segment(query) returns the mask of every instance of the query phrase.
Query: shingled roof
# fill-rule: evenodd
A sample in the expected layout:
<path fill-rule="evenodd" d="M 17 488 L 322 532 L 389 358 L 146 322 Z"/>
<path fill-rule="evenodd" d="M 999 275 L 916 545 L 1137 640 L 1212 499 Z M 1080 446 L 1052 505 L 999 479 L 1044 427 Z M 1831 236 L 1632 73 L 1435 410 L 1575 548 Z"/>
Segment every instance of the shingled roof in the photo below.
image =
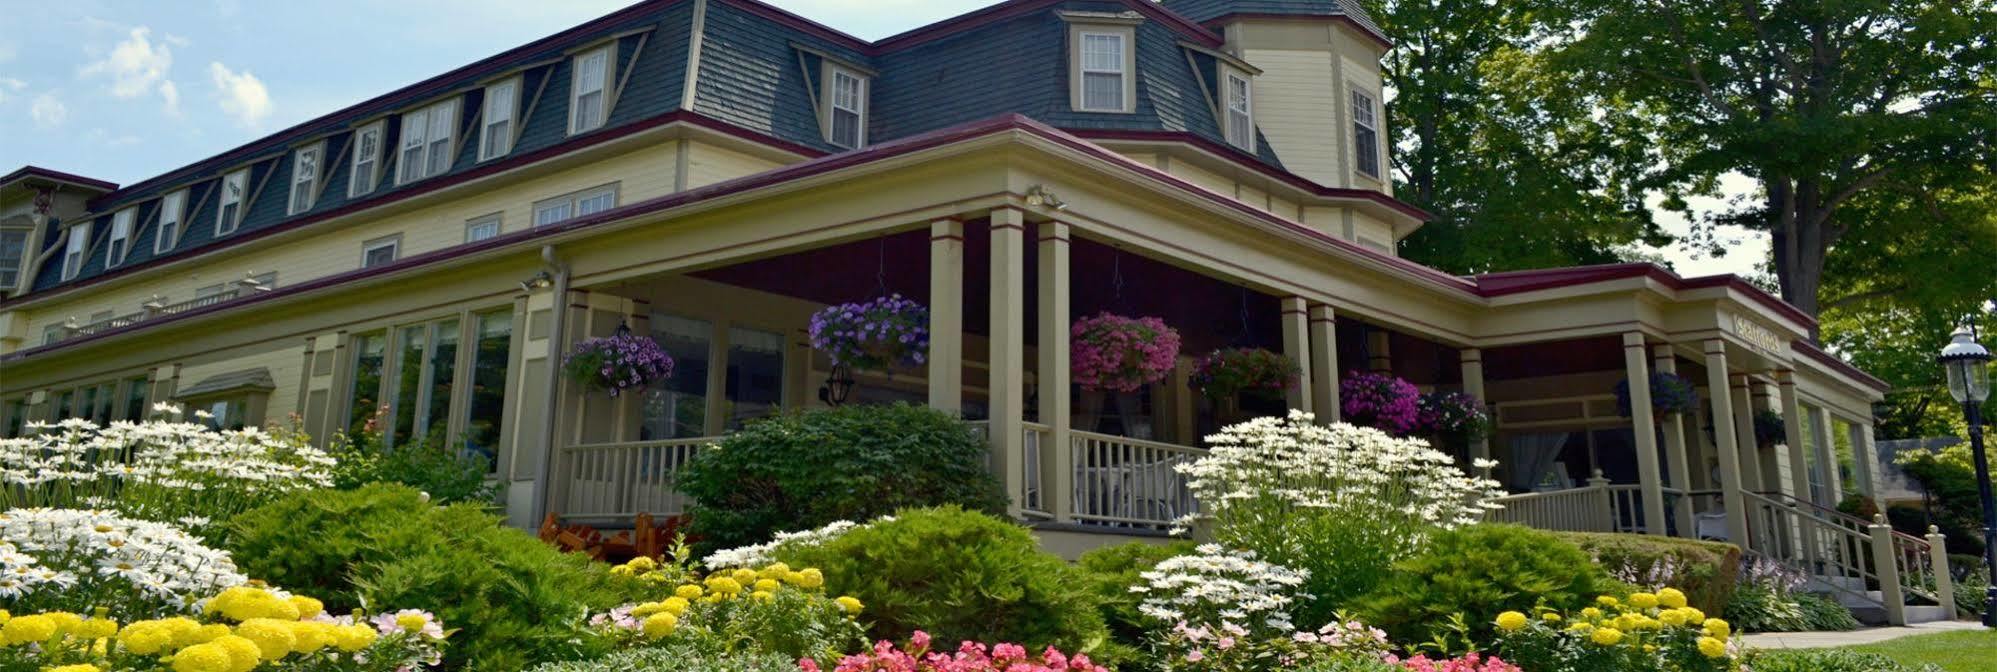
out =
<path fill-rule="evenodd" d="M 1232 15 L 1261 16 L 1298 16 L 1341 17 L 1351 20 L 1355 25 L 1383 42 L 1387 42 L 1387 35 L 1357 0 L 1159 0 L 1163 7 L 1196 22 L 1206 23 Z"/>

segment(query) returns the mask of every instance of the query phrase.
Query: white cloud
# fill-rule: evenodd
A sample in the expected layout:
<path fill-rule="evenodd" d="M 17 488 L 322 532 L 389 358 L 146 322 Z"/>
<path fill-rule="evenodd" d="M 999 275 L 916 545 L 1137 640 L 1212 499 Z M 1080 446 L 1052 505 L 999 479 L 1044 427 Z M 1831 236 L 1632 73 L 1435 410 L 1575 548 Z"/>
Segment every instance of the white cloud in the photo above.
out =
<path fill-rule="evenodd" d="M 210 73 L 217 91 L 217 103 L 225 113 L 235 118 L 241 124 L 255 129 L 270 114 L 272 105 L 266 87 L 254 75 L 246 70 L 238 73 L 218 62 L 210 62 Z"/>
<path fill-rule="evenodd" d="M 171 80 L 160 83 L 159 92 L 163 99 L 164 108 L 167 113 L 174 116 L 180 116 L 179 104 L 180 96 L 176 85 Z"/>
<path fill-rule="evenodd" d="M 30 109 L 30 117 L 38 128 L 51 128 L 61 125 L 67 118 L 67 107 L 51 93 L 43 93 L 35 98 Z"/>
<path fill-rule="evenodd" d="M 119 43 L 101 60 L 86 65 L 80 72 L 86 76 L 108 75 L 112 80 L 110 91 L 114 97 L 129 99 L 148 94 L 165 81 L 172 64 L 171 50 L 164 44 L 154 45 L 150 39 L 150 29 L 143 26 L 130 29 L 127 39 Z"/>
<path fill-rule="evenodd" d="M 139 144 L 142 140 L 137 135 L 126 134 L 114 136 L 101 128 L 93 128 L 84 135 L 87 140 L 107 147 L 114 148 L 124 147 Z"/>
<path fill-rule="evenodd" d="M 17 93 L 25 88 L 26 82 L 19 79 L 8 77 L 0 77 L 0 102 L 5 102 L 10 93 Z"/>

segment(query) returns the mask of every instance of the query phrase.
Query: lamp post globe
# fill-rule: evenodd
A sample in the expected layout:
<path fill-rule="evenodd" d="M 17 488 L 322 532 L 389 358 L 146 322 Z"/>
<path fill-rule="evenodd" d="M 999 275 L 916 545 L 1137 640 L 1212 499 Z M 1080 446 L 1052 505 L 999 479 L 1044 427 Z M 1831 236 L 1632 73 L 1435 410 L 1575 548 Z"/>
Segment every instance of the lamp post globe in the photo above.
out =
<path fill-rule="evenodd" d="M 1966 327 L 1956 331 L 1937 359 L 1946 369 L 1949 393 L 1963 407 L 1967 423 L 1983 517 L 1984 537 L 1984 561 L 1989 574 L 1983 613 L 1983 624 L 1997 629 L 1997 499 L 1993 499 L 1991 478 L 1983 435 L 1981 407 L 1988 400 L 1991 390 L 1989 367 L 1992 355 L 1985 347 L 1975 342 L 1972 332 Z"/>

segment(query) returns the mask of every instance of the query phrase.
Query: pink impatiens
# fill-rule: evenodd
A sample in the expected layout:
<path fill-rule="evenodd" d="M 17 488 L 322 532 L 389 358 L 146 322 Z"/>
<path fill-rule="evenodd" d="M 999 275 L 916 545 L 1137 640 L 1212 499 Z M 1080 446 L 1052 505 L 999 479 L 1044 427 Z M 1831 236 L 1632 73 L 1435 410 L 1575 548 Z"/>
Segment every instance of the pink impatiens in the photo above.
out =
<path fill-rule="evenodd" d="M 1105 312 L 1078 320 L 1072 325 L 1071 364 L 1075 383 L 1087 390 L 1108 390 L 1132 392 L 1163 379 L 1172 371 L 1182 343 L 1179 333 L 1156 317 L 1131 318 Z"/>
<path fill-rule="evenodd" d="M 1432 660 L 1423 655 L 1417 655 L 1400 663 L 1410 672 L 1522 672 L 1520 668 L 1495 657 L 1485 658 L 1474 652 L 1459 658 Z M 1390 657 L 1389 662 L 1395 661 Z"/>
<path fill-rule="evenodd" d="M 905 650 L 898 649 L 894 643 L 884 640 L 876 643 L 872 652 L 848 656 L 841 660 L 832 672 L 1108 672 L 1108 668 L 1096 665 L 1084 654 L 1066 655 L 1050 646 L 1037 658 L 1029 656 L 1025 648 L 1017 644 L 1001 643 L 989 647 L 978 642 L 964 641 L 954 655 L 929 651 L 930 635 L 916 630 Z M 809 658 L 798 661 L 802 672 L 822 672 L 817 663 Z"/>

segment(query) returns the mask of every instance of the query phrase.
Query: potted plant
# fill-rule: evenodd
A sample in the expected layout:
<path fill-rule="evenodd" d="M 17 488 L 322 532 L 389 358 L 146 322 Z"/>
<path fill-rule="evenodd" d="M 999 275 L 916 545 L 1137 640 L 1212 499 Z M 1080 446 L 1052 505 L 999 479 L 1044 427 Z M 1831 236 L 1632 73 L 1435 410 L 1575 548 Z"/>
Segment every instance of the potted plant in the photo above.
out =
<path fill-rule="evenodd" d="M 1137 393 L 1145 387 L 1164 379 L 1174 369 L 1181 344 L 1179 333 L 1156 317 L 1133 318 L 1104 312 L 1075 321 L 1071 330 L 1071 366 L 1075 382 L 1082 390 L 1081 426 L 1094 431 L 1098 426 L 1104 393 L 1114 393 L 1126 433 L 1132 431 L 1131 419 L 1138 414 L 1140 405 Z"/>
<path fill-rule="evenodd" d="M 1755 439 L 1758 446 L 1766 447 L 1785 443 L 1787 439 L 1785 418 L 1780 414 L 1772 410 L 1761 409 L 1754 412 L 1752 418 L 1752 423 Z"/>
<path fill-rule="evenodd" d="M 1664 416 L 1681 413 L 1691 413 L 1696 411 L 1698 404 L 1692 381 L 1674 373 L 1654 372 L 1650 376 L 1650 386 L 1651 404 L 1655 415 Z M 1618 382 L 1614 389 L 1619 411 L 1624 418 L 1633 416 L 1628 378 Z"/>
<path fill-rule="evenodd" d="M 566 360 L 564 371 L 570 380 L 588 390 L 606 390 L 612 398 L 627 390 L 640 389 L 672 376 L 674 361 L 653 339 L 621 331 L 609 337 L 587 339 L 577 344 Z"/>
<path fill-rule="evenodd" d="M 1373 427 L 1395 435 L 1405 435 L 1420 427 L 1419 391 L 1412 383 L 1390 374 L 1374 372 L 1361 373 L 1354 371 L 1347 374 L 1340 383 L 1340 402 L 1343 421 L 1350 424 Z"/>
<path fill-rule="evenodd" d="M 1483 437 L 1488 430 L 1489 422 L 1481 401 L 1472 395 L 1459 392 L 1437 392 L 1420 395 L 1417 400 L 1418 426 L 1420 431 L 1433 437 L 1438 445 L 1445 444 L 1454 447 L 1465 447 Z"/>
<path fill-rule="evenodd" d="M 1228 348 L 1214 351 L 1197 361 L 1189 381 L 1192 387 L 1214 401 L 1218 419 L 1225 423 L 1239 420 L 1241 397 L 1248 396 L 1265 398 L 1280 397 L 1281 393 L 1296 383 L 1302 372 L 1297 362 L 1281 354 L 1262 348 Z"/>
<path fill-rule="evenodd" d="M 862 301 L 829 306 L 813 315 L 809 330 L 810 342 L 814 348 L 827 353 L 835 365 L 844 364 L 854 369 L 888 371 L 897 366 L 916 366 L 924 363 L 928 344 L 928 312 L 925 306 L 897 294 Z"/>

